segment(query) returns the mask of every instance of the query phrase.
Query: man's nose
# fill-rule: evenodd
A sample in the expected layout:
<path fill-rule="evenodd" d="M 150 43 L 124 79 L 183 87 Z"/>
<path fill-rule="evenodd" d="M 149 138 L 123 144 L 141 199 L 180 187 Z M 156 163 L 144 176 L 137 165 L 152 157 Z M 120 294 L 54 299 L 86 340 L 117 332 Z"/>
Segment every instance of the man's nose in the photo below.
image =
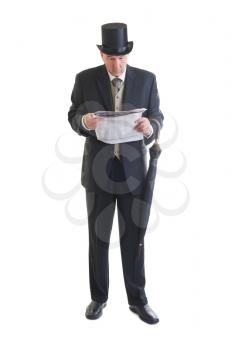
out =
<path fill-rule="evenodd" d="M 117 58 L 114 62 L 114 67 L 116 68 L 120 68 L 121 64 L 120 60 L 118 59 Z"/>

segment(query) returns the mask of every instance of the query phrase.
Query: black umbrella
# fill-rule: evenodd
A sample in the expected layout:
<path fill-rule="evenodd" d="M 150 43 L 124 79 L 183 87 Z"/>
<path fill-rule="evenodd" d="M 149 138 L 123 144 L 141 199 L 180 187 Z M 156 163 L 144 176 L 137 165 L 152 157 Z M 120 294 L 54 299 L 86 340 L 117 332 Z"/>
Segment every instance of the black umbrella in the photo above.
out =
<path fill-rule="evenodd" d="M 144 242 L 144 238 L 146 231 L 150 213 L 151 206 L 153 195 L 155 180 L 157 169 L 157 162 L 159 157 L 161 153 L 161 149 L 158 142 L 160 129 L 158 128 L 157 132 L 155 136 L 155 143 L 149 148 L 150 157 L 148 170 L 146 176 L 143 195 L 141 199 L 142 199 L 142 203 L 140 217 L 140 225 L 139 240 L 137 257 L 136 264 L 136 272 L 139 262 L 139 260 L 142 249 Z"/>

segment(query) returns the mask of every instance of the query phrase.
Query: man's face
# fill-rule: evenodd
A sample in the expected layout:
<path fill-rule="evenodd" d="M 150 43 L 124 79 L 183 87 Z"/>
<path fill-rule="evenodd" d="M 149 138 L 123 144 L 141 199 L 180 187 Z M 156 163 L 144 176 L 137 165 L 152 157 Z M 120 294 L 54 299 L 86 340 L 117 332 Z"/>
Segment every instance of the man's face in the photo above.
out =
<path fill-rule="evenodd" d="M 128 55 L 116 56 L 107 55 L 107 54 L 101 52 L 101 55 L 107 70 L 109 72 L 114 76 L 119 76 L 125 71 L 127 63 L 128 57 Z"/>

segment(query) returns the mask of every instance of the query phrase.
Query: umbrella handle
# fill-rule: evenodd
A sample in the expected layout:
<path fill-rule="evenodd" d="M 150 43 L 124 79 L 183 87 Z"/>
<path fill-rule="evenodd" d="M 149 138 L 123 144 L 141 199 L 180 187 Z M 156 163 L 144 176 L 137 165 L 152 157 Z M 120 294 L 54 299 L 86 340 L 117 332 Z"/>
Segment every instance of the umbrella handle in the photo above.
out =
<path fill-rule="evenodd" d="M 154 121 L 156 124 L 158 128 L 157 127 L 157 132 L 155 136 L 155 143 L 158 144 L 159 144 L 159 139 L 161 126 L 158 120 L 154 118 L 149 118 L 150 121 Z"/>

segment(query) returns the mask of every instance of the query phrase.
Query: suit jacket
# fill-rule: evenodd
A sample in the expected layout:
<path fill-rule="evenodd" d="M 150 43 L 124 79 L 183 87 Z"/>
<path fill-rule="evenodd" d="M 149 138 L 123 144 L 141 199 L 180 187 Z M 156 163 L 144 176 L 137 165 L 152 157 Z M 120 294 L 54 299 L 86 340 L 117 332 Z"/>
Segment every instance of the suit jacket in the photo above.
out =
<path fill-rule="evenodd" d="M 114 156 L 114 145 L 97 140 L 95 130 L 86 130 L 82 125 L 81 119 L 84 114 L 89 113 L 93 113 L 99 110 L 114 110 L 114 106 L 109 76 L 104 64 L 103 65 L 85 70 L 77 74 L 71 97 L 72 104 L 68 113 L 68 119 L 73 129 L 80 135 L 85 137 L 85 143 L 82 163 L 81 182 L 87 191 L 102 192 L 100 191 L 112 192 L 112 188 L 113 184 L 108 175 L 108 166 L 111 160 Z M 144 183 L 147 171 L 147 150 L 146 146 L 154 140 L 158 126 L 162 127 L 163 123 L 163 115 L 159 108 L 159 98 L 156 81 L 156 77 L 153 73 L 127 65 L 122 102 L 122 110 L 128 110 L 136 108 L 147 108 L 142 117 L 146 117 L 149 119 L 153 129 L 153 135 L 149 138 L 144 137 L 142 140 L 130 142 L 120 143 L 120 153 L 128 187 L 131 192 L 135 194 L 139 194 L 143 191 Z"/>

